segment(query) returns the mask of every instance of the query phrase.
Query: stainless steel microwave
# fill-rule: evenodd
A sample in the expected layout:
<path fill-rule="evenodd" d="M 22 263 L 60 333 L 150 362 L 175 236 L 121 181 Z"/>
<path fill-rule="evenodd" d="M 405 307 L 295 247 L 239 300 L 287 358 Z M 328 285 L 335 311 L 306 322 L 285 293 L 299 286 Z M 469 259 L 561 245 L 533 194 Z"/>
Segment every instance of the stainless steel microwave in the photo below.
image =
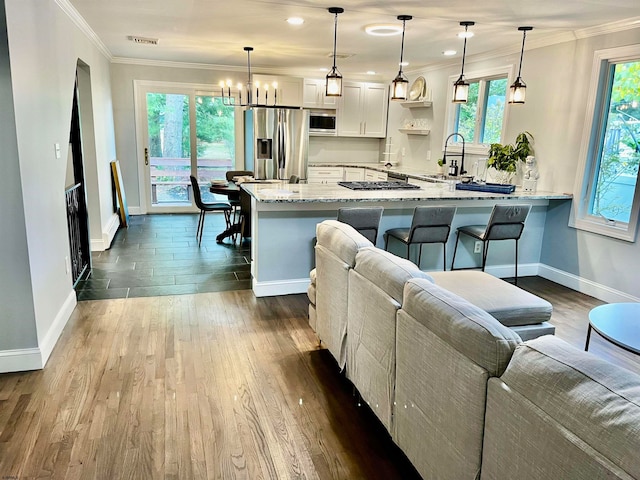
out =
<path fill-rule="evenodd" d="M 337 133 L 337 120 L 335 111 L 310 111 L 309 118 L 309 131 L 310 135 L 331 135 L 335 136 Z"/>

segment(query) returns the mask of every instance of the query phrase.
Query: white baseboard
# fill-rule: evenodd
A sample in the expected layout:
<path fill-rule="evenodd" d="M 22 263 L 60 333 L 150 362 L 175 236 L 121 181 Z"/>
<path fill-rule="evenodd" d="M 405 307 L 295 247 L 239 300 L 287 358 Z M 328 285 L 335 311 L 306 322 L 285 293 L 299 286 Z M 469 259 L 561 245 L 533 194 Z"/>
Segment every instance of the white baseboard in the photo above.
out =
<path fill-rule="evenodd" d="M 110 246 L 115 236 L 120 225 L 120 219 L 118 215 L 114 213 L 109 220 L 106 227 L 106 231 L 101 232 L 103 238 L 99 239 L 90 239 L 90 245 L 91 251 L 104 251 L 111 247 Z"/>
<path fill-rule="evenodd" d="M 514 265 L 498 265 L 494 266 L 485 267 L 485 272 L 490 274 L 498 278 L 510 278 L 514 277 L 515 273 Z M 535 276 L 539 274 L 539 263 L 533 263 L 529 264 L 518 264 L 518 277 Z"/>
<path fill-rule="evenodd" d="M 255 297 L 262 297 L 306 293 L 310 282 L 310 278 L 279 281 L 258 282 L 254 277 L 252 286 Z"/>
<path fill-rule="evenodd" d="M 39 348 L 29 348 L 27 349 L 20 349 L 0 351 L 0 373 L 7 373 L 24 371 L 37 370 L 42 369 L 42 360 L 41 353 Z"/>
<path fill-rule="evenodd" d="M 40 349 L 42 360 L 42 364 L 41 368 L 44 368 L 59 338 L 71 315 L 77 303 L 76 292 L 72 290 L 65 301 L 55 318 L 51 326 L 45 336 L 40 342 Z"/>
<path fill-rule="evenodd" d="M 142 208 L 140 207 L 128 207 L 129 214 L 132 215 L 139 215 L 143 214 Z"/>
<path fill-rule="evenodd" d="M 604 285 L 598 283 L 555 268 L 544 264 L 540 264 L 538 275 L 584 294 L 592 296 L 607 303 L 630 302 L 640 302 L 640 298 L 628 294 Z"/>

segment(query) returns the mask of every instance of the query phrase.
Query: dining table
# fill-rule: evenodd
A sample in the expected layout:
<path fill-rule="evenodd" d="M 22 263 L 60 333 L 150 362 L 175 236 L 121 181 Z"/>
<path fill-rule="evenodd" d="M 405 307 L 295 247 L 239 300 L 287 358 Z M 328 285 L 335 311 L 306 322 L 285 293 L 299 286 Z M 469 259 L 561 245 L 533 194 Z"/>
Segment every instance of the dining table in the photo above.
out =
<path fill-rule="evenodd" d="M 241 189 L 238 183 L 230 181 L 225 184 L 220 184 L 212 183 L 209 189 L 211 193 L 226 196 L 230 202 L 240 202 L 240 215 L 234 215 L 235 223 L 230 224 L 223 232 L 216 236 L 216 242 L 221 243 L 226 238 L 239 234 L 243 237 L 250 237 L 251 225 L 251 204 L 249 195 Z"/>

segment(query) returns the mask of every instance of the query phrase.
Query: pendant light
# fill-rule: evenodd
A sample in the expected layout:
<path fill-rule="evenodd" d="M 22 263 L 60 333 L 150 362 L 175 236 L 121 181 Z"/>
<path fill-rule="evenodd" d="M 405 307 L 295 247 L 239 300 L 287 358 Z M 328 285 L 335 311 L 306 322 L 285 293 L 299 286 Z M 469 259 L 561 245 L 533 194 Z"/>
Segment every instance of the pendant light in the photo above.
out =
<path fill-rule="evenodd" d="M 342 77 L 336 66 L 336 56 L 337 34 L 337 22 L 338 14 L 343 13 L 344 9 L 340 7 L 331 7 L 327 10 L 335 16 L 334 27 L 334 37 L 333 60 L 333 64 L 332 68 L 326 77 L 326 96 L 342 96 Z"/>
<path fill-rule="evenodd" d="M 467 33 L 469 26 L 472 26 L 476 23 L 472 21 L 464 21 L 459 24 L 465 27 L 464 38 L 464 42 L 461 73 L 458 79 L 453 85 L 453 94 L 452 103 L 466 103 L 468 98 L 469 85 L 464 79 L 464 66 L 466 53 Z"/>
<path fill-rule="evenodd" d="M 526 36 L 526 32 L 534 29 L 530 26 L 522 26 L 517 29 L 523 32 L 523 38 L 520 59 L 518 74 L 516 79 L 510 87 L 508 104 L 525 104 L 526 89 L 526 85 L 521 77 L 521 71 L 524 49 Z"/>
<path fill-rule="evenodd" d="M 411 20 L 413 16 L 407 15 L 399 15 L 396 19 L 403 21 L 402 37 L 400 61 L 400 66 L 398 74 L 392 83 L 392 95 L 391 100 L 403 101 L 407 99 L 407 94 L 409 82 L 407 78 L 403 73 L 402 69 L 403 63 L 404 37 L 405 37 L 405 27 L 406 21 Z"/>

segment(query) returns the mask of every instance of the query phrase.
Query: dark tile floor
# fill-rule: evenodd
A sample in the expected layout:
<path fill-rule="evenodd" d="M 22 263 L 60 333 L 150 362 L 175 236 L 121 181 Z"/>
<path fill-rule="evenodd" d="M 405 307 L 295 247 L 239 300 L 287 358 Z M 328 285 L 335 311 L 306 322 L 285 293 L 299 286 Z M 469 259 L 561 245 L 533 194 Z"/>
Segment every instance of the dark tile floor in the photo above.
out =
<path fill-rule="evenodd" d="M 168 295 L 247 289 L 251 289 L 250 256 L 250 241 L 245 241 L 242 246 L 235 245 L 227 238 L 224 243 L 217 244 L 215 238 L 225 227 L 223 215 L 218 213 L 209 213 L 206 217 L 205 228 L 200 248 L 195 235 L 199 214 L 165 214 L 130 216 L 130 227 L 119 229 L 110 249 L 102 252 L 92 252 L 92 271 L 86 280 L 80 281 L 76 289 L 79 301 L 88 300 Z"/>

